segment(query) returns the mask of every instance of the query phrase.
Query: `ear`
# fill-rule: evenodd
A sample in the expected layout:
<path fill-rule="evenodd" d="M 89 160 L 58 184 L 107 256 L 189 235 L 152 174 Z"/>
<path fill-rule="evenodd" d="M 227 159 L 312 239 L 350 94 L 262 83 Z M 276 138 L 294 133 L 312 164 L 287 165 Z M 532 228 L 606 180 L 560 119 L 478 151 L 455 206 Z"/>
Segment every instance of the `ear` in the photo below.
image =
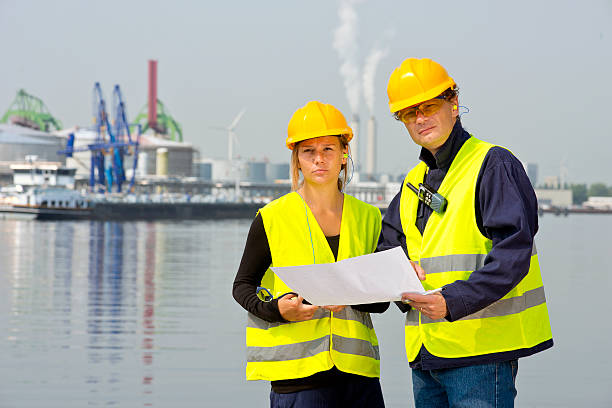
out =
<path fill-rule="evenodd" d="M 451 110 L 452 116 L 454 118 L 458 117 L 459 113 L 458 108 L 459 103 L 458 102 L 458 97 L 456 96 L 449 101 L 451 103 L 452 107 L 452 112 Z"/>

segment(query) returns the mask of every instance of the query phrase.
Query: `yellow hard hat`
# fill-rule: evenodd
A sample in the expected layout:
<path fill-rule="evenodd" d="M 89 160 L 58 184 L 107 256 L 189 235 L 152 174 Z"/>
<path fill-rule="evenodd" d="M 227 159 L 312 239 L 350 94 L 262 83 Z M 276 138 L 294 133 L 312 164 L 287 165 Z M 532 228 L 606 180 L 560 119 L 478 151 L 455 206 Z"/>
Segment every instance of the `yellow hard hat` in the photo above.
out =
<path fill-rule="evenodd" d="M 420 59 L 412 58 L 408 58 L 402 62 L 400 66 L 394 70 L 389 79 L 387 89 L 390 111 L 394 113 L 406 108 L 434 98 L 439 95 L 447 89 L 455 87 L 455 82 L 448 74 L 444 67 L 432 60 L 427 58 Z"/>
<path fill-rule="evenodd" d="M 293 150 L 295 144 L 301 141 L 318 137 L 327 136 L 346 135 L 348 142 L 353 138 L 353 132 L 342 113 L 331 104 L 326 104 L 316 101 L 312 101 L 307 103 L 304 107 L 298 109 L 293 115 L 288 126 L 288 136 L 286 140 L 286 144 L 289 149 Z"/>

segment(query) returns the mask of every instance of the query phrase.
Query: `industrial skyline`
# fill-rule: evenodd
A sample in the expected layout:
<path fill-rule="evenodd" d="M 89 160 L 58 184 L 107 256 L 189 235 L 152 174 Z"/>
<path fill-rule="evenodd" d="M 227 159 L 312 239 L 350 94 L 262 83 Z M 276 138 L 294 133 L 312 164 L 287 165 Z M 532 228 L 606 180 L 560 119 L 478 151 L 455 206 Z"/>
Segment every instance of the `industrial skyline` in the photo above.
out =
<path fill-rule="evenodd" d="M 0 36 L 7 38 L 0 67 L 0 112 L 6 110 L 20 88 L 41 98 L 65 127 L 91 124 L 91 88 L 100 81 L 107 98 L 115 84 L 122 86 L 131 121 L 147 102 L 147 60 L 159 60 L 158 95 L 182 126 L 184 140 L 199 148 L 202 156 L 223 157 L 227 154 L 227 136 L 209 127 L 230 122 L 243 107 L 248 108 L 236 130 L 240 142 L 238 155 L 285 163 L 289 155 L 283 143 L 289 118 L 295 109 L 314 99 L 334 104 L 350 119 L 355 112 L 361 122 L 360 155 L 363 169 L 366 156 L 366 125 L 372 113 L 376 120 L 378 170 L 396 175 L 407 171 L 418 159 L 418 150 L 403 127 L 392 119 L 386 104 L 386 83 L 391 70 L 407 57 L 430 57 L 444 64 L 460 86 L 460 104 L 470 110 L 461 118 L 466 128 L 482 139 L 508 147 L 524 162 L 537 162 L 541 177 L 558 174 L 563 166 L 570 182 L 610 182 L 612 163 L 609 158 L 611 143 L 607 139 L 605 86 L 612 64 L 612 1 L 569 2 L 487 2 L 449 3 L 443 7 L 425 2 L 315 1 L 302 4 L 273 1 L 263 4 L 240 1 L 227 4 L 220 2 L 110 2 L 88 4 L 77 1 L 44 2 L 0 0 Z M 348 58 L 363 76 L 369 72 L 370 89 L 362 78 L 363 93 L 349 101 L 341 68 Z M 338 31 L 348 21 L 353 23 L 348 31 L 348 57 L 339 52 Z M 374 57 L 379 68 L 371 69 Z"/>

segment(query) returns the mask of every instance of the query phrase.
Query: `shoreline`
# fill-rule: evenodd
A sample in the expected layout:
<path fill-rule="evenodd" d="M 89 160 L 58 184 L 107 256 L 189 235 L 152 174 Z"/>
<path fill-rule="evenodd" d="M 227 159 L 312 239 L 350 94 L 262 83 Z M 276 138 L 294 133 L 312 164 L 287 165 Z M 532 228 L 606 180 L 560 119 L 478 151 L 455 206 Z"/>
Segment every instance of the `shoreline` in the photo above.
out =
<path fill-rule="evenodd" d="M 566 208 L 558 207 L 551 207 L 543 208 L 541 207 L 537 210 L 540 216 L 546 213 L 557 215 L 564 215 L 566 216 L 570 214 L 612 214 L 612 208 L 604 209 L 599 209 L 584 207 L 564 207 Z"/>

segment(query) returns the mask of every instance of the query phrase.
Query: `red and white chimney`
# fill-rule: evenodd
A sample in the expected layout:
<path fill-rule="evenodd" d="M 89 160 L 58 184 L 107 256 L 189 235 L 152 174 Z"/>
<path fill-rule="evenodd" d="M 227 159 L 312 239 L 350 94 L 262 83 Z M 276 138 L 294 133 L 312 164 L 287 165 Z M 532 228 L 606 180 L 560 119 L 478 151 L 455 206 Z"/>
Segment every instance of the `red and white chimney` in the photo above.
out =
<path fill-rule="evenodd" d="M 157 60 L 148 60 L 148 85 L 149 83 L 148 92 L 148 118 L 149 128 L 156 129 L 157 127 Z"/>

